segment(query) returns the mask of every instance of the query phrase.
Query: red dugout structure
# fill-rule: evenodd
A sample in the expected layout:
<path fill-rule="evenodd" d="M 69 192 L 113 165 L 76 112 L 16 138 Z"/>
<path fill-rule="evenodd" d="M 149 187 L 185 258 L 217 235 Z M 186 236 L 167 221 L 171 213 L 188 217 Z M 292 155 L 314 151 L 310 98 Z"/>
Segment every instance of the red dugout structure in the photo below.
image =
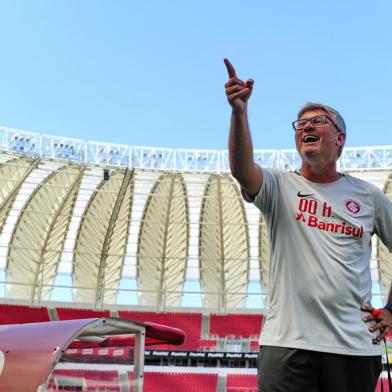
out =
<path fill-rule="evenodd" d="M 132 390 L 136 392 L 143 391 L 144 348 L 146 341 L 150 344 L 182 344 L 185 337 L 184 332 L 178 329 L 157 324 L 149 323 L 141 323 L 115 318 L 101 318 L 97 319 L 85 319 L 0 326 L 0 390 L 10 392 L 40 392 L 53 390 L 53 375 L 58 365 L 69 360 L 63 360 L 67 348 L 78 347 L 109 347 L 134 346 L 134 352 L 129 358 L 129 364 L 133 369 Z"/>

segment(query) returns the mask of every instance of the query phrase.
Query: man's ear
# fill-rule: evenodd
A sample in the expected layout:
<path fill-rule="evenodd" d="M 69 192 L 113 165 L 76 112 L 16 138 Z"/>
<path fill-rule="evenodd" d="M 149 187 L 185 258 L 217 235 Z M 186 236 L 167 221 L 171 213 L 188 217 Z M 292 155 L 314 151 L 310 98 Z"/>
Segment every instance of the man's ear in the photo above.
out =
<path fill-rule="evenodd" d="M 339 132 L 338 135 L 338 144 L 341 146 L 345 144 L 346 138 L 346 134 L 342 132 Z"/>

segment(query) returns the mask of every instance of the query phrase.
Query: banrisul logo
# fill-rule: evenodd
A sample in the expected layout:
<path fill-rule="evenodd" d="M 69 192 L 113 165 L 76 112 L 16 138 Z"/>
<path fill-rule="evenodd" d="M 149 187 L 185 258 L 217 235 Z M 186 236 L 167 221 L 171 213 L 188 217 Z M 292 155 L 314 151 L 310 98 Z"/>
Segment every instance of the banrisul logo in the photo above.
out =
<path fill-rule="evenodd" d="M 332 207 L 326 202 L 322 203 L 314 199 L 303 196 L 299 198 L 298 211 L 296 214 L 296 221 L 301 222 L 311 228 L 323 231 L 341 234 L 347 236 L 362 238 L 364 230 L 362 226 L 353 226 L 343 221 L 341 222 L 337 222 L 333 220 Z M 349 206 L 358 214 L 360 210 L 359 202 L 351 201 L 356 203 Z"/>
<path fill-rule="evenodd" d="M 348 199 L 344 201 L 344 204 L 349 213 L 353 215 L 357 215 L 360 213 L 361 209 L 360 203 L 356 201 L 351 199 Z"/>

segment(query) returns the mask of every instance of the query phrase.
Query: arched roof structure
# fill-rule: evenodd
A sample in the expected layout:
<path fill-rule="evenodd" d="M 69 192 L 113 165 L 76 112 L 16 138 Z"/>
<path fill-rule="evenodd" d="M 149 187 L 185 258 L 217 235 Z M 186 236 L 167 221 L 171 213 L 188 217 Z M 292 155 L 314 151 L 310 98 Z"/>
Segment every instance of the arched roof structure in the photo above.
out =
<path fill-rule="evenodd" d="M 46 297 L 55 277 L 57 265 L 67 229 L 71 216 L 73 204 L 83 171 L 83 167 L 70 164 L 62 167 L 52 172 L 33 190 L 20 213 L 15 224 L 8 249 L 7 262 L 8 281 L 16 283 L 8 286 L 14 298 L 28 300 L 34 302 L 37 298 L 42 299 Z M 13 161 L 4 165 L 14 165 Z"/>
<path fill-rule="evenodd" d="M 182 306 L 186 286 L 195 299 L 195 305 L 223 311 L 247 307 L 249 284 L 256 283 L 268 293 L 269 257 L 268 239 L 263 218 L 253 205 L 245 205 L 236 182 L 228 173 L 227 152 L 139 148 L 87 143 L 67 139 L 48 142 L 47 136 L 12 137 L 16 132 L 7 131 L 6 137 L 0 138 L 0 269 L 4 280 L 0 285 L 0 294 L 3 298 L 37 304 L 52 300 L 62 289 L 70 293 L 72 301 L 96 307 L 116 305 L 121 292 L 124 303 L 159 309 Z M 376 184 L 392 197 L 392 148 L 380 147 L 371 152 L 368 148 L 346 150 L 341 163 L 347 171 Z M 255 151 L 255 159 L 263 165 L 290 169 L 299 162 L 293 151 Z M 374 256 L 373 276 L 383 283 L 384 290 L 388 290 L 392 275 L 392 256 L 378 243 Z M 61 278 L 68 279 L 69 284 L 63 285 Z"/>
<path fill-rule="evenodd" d="M 115 303 L 117 287 L 121 276 L 121 272 L 127 241 L 127 237 L 131 212 L 133 189 L 133 171 L 127 170 L 114 170 L 108 179 L 102 179 L 90 199 L 84 213 L 78 230 L 73 261 L 73 275 L 75 284 L 79 288 L 74 300 L 92 304 L 99 306 Z"/>
<path fill-rule="evenodd" d="M 260 266 L 259 264 L 260 272 L 260 279 L 262 283 L 265 290 L 268 291 L 269 285 L 270 256 L 269 240 L 265 222 L 262 214 L 260 214 L 260 221 L 259 228 L 260 226 L 259 245 L 259 254 Z"/>
<path fill-rule="evenodd" d="M 247 228 L 247 221 L 243 205 L 238 188 L 229 176 L 212 174 L 207 183 L 203 199 L 200 220 L 199 239 L 201 280 L 206 293 L 206 302 L 208 307 L 223 309 L 239 307 L 244 307 L 249 267 L 249 242 Z"/>
<path fill-rule="evenodd" d="M 188 252 L 189 230 L 189 216 L 186 185 L 180 173 L 165 173 L 160 176 L 154 186 L 148 198 L 141 222 L 138 245 L 138 280 L 142 305 L 159 307 L 174 306 L 180 306 L 182 287 L 185 280 L 186 264 Z"/>

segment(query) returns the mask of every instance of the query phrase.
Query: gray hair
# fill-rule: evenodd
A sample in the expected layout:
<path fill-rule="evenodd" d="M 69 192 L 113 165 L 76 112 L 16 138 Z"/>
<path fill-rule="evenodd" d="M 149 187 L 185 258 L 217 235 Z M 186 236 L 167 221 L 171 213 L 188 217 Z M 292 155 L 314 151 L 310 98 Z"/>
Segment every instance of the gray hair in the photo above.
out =
<path fill-rule="evenodd" d="M 346 125 L 344 120 L 340 113 L 335 109 L 329 106 L 320 103 L 308 102 L 300 109 L 297 115 L 298 120 L 305 113 L 312 110 L 322 110 L 326 112 L 330 116 L 338 130 L 346 135 Z M 340 156 L 344 146 L 344 143 L 339 150 L 339 156 Z"/>

